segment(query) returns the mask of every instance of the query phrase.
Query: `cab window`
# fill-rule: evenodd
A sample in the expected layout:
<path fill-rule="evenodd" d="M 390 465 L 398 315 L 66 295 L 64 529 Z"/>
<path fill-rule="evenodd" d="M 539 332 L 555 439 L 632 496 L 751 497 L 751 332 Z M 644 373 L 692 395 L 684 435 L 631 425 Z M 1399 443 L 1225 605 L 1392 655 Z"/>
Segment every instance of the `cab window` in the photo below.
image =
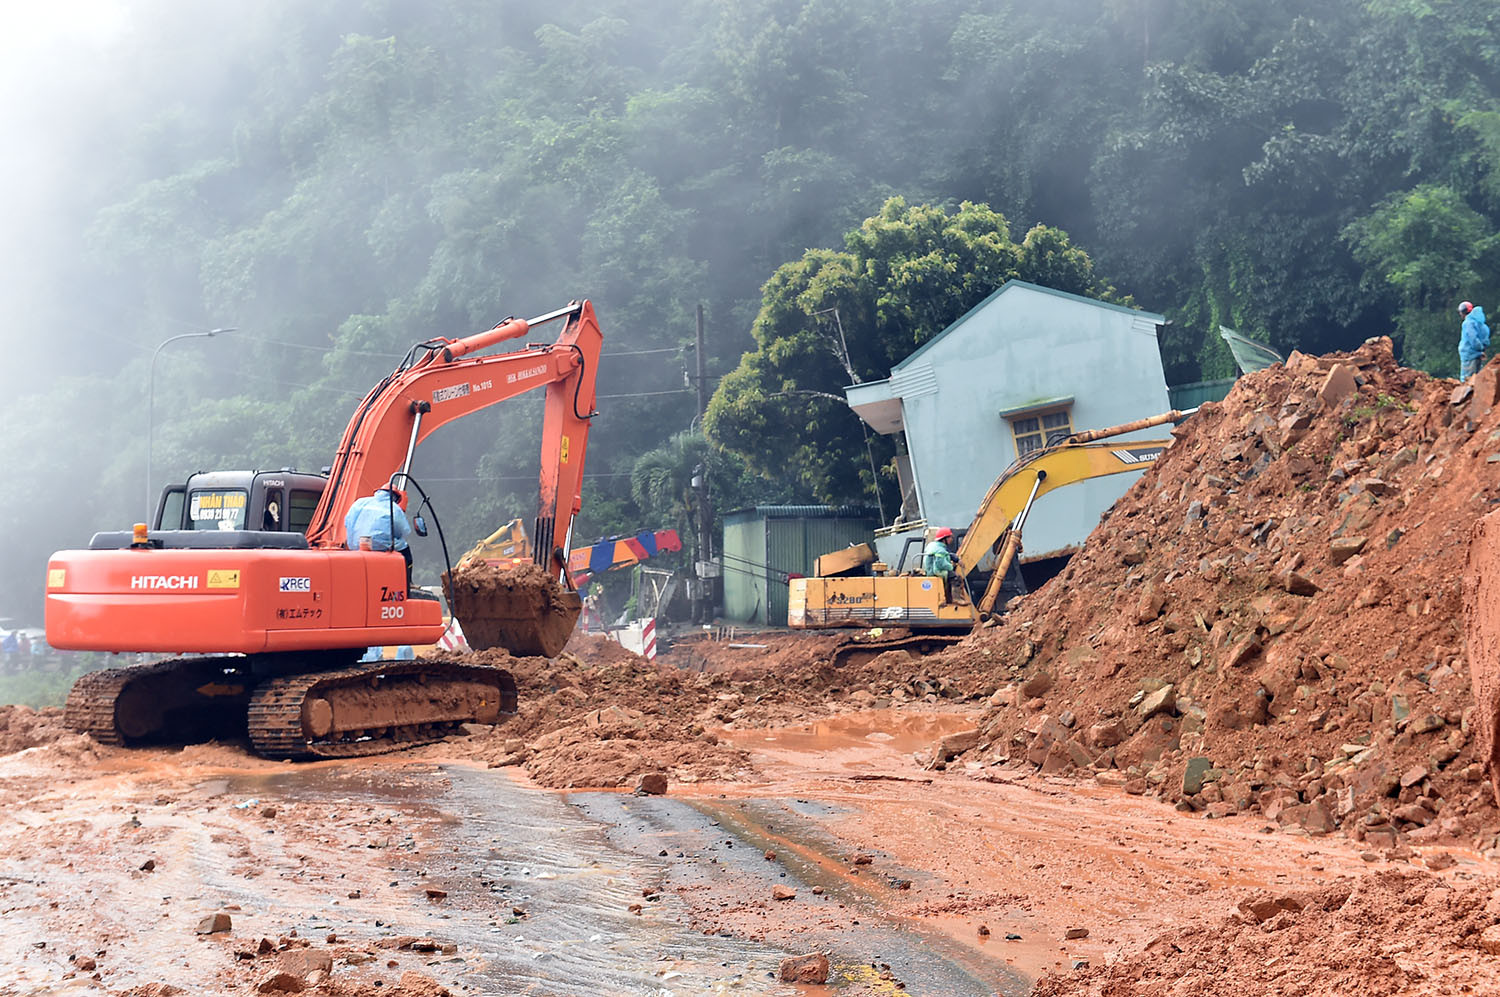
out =
<path fill-rule="evenodd" d="M 166 491 L 162 503 L 162 508 L 160 518 L 155 528 L 173 530 L 183 528 L 183 517 L 186 495 L 184 490 L 180 486 Z"/>
<path fill-rule="evenodd" d="M 200 489 L 191 492 L 188 505 L 190 528 L 194 530 L 245 530 L 247 506 L 247 492 L 242 489 Z"/>
<path fill-rule="evenodd" d="M 300 490 L 292 490 L 290 494 L 289 517 L 287 529 L 305 534 L 321 497 L 319 492 Z"/>
<path fill-rule="evenodd" d="M 282 488 L 270 488 L 266 490 L 265 505 L 260 528 L 265 531 L 282 531 L 285 513 L 283 492 Z"/>

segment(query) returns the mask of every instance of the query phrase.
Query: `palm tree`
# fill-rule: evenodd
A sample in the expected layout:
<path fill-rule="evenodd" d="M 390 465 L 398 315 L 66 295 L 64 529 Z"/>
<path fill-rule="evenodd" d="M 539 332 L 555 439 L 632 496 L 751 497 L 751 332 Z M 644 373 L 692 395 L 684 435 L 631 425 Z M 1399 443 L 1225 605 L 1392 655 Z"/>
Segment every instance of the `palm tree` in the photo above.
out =
<path fill-rule="evenodd" d="M 698 430 L 689 430 L 675 434 L 665 444 L 641 455 L 632 467 L 631 482 L 633 500 L 644 512 L 657 515 L 678 530 L 680 535 L 690 539 L 690 549 L 707 556 L 699 535 L 699 492 L 692 486 L 695 474 L 708 473 L 712 479 L 715 466 L 723 461 Z"/>

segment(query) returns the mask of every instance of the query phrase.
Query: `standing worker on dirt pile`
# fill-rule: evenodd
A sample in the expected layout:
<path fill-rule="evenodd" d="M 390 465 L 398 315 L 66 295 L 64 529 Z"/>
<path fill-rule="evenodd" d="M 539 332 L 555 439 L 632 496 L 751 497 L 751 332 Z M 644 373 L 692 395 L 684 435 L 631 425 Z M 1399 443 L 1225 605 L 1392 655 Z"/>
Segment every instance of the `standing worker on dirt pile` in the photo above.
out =
<path fill-rule="evenodd" d="M 1476 306 L 1465 300 L 1457 307 L 1462 319 L 1459 348 L 1460 366 L 1460 381 L 1467 381 L 1477 372 L 1484 353 L 1489 344 L 1490 332 L 1482 307 Z"/>
<path fill-rule="evenodd" d="M 408 499 L 405 492 L 387 487 L 379 488 L 370 496 L 360 498 L 352 504 L 345 518 L 346 546 L 352 549 L 359 549 L 367 538 L 370 548 L 377 551 L 397 550 L 405 558 L 408 591 L 411 587 L 412 557 L 406 537 L 412 530 L 404 510 Z"/>

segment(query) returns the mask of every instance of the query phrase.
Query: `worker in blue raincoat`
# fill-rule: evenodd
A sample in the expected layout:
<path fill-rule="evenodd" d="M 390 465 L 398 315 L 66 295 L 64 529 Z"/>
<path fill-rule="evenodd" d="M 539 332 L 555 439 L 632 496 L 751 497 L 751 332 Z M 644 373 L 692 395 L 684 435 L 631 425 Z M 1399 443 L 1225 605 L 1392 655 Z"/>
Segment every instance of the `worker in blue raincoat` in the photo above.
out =
<path fill-rule="evenodd" d="M 1484 352 L 1489 347 L 1490 330 L 1486 322 L 1482 307 L 1476 306 L 1467 300 L 1460 304 L 1458 309 L 1462 319 L 1459 348 L 1460 368 L 1460 379 L 1465 382 L 1476 373 L 1480 365 Z"/>
<path fill-rule="evenodd" d="M 360 549 L 363 539 L 368 538 L 371 549 L 379 551 L 399 550 L 405 560 L 409 590 L 412 562 L 412 557 L 407 540 L 412 528 L 405 512 L 407 497 L 404 491 L 388 488 L 379 488 L 370 496 L 360 498 L 353 503 L 345 517 L 346 545 L 351 549 Z"/>

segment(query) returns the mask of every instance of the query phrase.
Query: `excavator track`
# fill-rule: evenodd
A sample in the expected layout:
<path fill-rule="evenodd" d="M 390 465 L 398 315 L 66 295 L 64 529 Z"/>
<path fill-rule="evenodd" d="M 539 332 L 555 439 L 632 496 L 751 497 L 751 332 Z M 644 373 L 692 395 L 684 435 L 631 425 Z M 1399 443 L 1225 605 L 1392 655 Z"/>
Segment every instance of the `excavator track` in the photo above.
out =
<path fill-rule="evenodd" d="M 383 753 L 440 740 L 466 722 L 494 723 L 517 710 L 516 684 L 509 672 L 497 668 L 420 660 L 378 663 L 257 679 L 243 657 L 209 656 L 170 659 L 89 673 L 77 679 L 65 702 L 64 722 L 72 730 L 88 734 L 102 744 L 121 746 L 242 738 L 248 733 L 255 750 L 268 757 L 293 759 L 344 758 Z"/>
<path fill-rule="evenodd" d="M 904 650 L 923 655 L 934 653 L 959 642 L 966 635 L 961 633 L 916 633 L 908 631 L 891 631 L 874 638 L 864 635 L 850 639 L 834 648 L 831 654 L 832 664 L 836 667 L 860 667 L 887 651 Z"/>
<path fill-rule="evenodd" d="M 420 660 L 370 664 L 331 671 L 296 674 L 264 681 L 256 688 L 248 708 L 249 735 L 256 751 L 267 757 L 290 759 L 343 758 L 377 754 L 438 741 L 466 722 L 493 723 L 516 711 L 516 685 L 509 672 L 497 668 Z"/>
<path fill-rule="evenodd" d="M 244 713 L 254 681 L 243 667 L 243 658 L 215 656 L 170 659 L 89 673 L 76 680 L 65 702 L 64 722 L 70 729 L 88 734 L 101 743 L 115 746 L 244 736 Z"/>

